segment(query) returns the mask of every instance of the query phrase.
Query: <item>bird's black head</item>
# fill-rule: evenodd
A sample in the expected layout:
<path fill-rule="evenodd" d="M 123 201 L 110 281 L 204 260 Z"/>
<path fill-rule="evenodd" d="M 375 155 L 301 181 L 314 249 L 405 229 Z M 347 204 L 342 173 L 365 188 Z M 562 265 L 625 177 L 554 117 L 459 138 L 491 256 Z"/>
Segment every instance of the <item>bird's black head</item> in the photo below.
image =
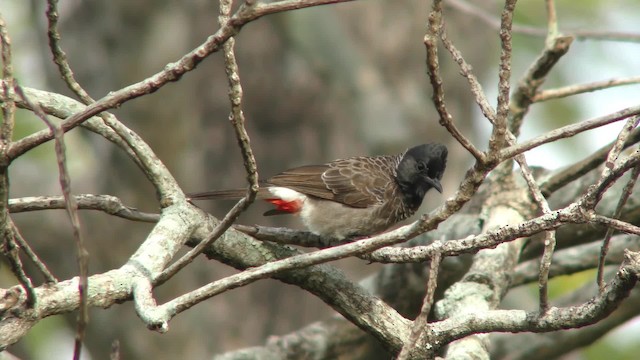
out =
<path fill-rule="evenodd" d="M 432 143 L 415 146 L 407 150 L 400 162 L 397 169 L 397 181 L 403 195 L 406 204 L 415 211 L 420 206 L 425 195 L 429 189 L 433 188 L 442 193 L 442 187 L 440 182 L 445 170 L 448 151 L 444 145 Z"/>

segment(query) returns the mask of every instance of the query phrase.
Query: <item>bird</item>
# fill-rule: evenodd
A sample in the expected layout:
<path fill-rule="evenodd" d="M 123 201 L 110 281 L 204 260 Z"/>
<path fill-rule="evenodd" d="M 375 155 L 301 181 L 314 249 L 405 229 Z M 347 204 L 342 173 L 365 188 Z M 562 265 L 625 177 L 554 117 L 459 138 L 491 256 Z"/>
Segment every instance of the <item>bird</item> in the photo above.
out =
<path fill-rule="evenodd" d="M 399 222 L 413 215 L 419 208 L 427 192 L 433 188 L 442 193 L 441 180 L 445 171 L 448 151 L 445 145 L 435 143 L 427 143 L 412 147 L 397 155 L 361 156 L 335 160 L 322 165 L 307 165 L 288 169 L 264 181 L 259 188 L 256 197 L 272 204 L 276 207 L 264 213 L 265 216 L 292 214 L 299 215 L 307 229 L 315 234 L 341 240 L 349 238 L 362 238 L 384 232 Z M 241 199 L 246 193 L 246 189 L 228 189 L 187 194 L 188 200 L 229 199 Z"/>

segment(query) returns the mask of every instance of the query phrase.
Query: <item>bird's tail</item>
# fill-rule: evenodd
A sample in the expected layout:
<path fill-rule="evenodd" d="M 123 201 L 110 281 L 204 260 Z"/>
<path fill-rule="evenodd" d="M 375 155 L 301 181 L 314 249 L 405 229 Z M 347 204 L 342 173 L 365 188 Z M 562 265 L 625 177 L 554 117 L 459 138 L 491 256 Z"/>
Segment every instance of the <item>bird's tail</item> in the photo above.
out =
<path fill-rule="evenodd" d="M 228 189 L 224 190 L 217 190 L 201 192 L 193 193 L 188 193 L 186 197 L 190 200 L 236 200 L 240 199 L 246 195 L 247 191 L 246 189 Z M 269 193 L 266 188 L 260 188 L 257 195 L 257 199 L 263 199 L 267 197 Z"/>

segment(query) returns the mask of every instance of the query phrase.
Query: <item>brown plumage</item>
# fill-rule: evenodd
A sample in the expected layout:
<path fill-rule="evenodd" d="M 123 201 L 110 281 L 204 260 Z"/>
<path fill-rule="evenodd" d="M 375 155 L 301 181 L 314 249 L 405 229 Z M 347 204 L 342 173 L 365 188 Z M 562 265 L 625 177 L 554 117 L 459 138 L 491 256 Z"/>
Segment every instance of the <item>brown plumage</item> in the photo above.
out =
<path fill-rule="evenodd" d="M 303 166 L 287 170 L 265 181 L 257 196 L 274 204 L 276 208 L 265 213 L 265 215 L 290 214 L 294 213 L 300 215 L 304 223 L 312 232 L 337 238 L 343 238 L 355 236 L 366 236 L 381 232 L 412 215 L 419 207 L 427 191 L 432 188 L 442 192 L 440 182 L 446 166 L 447 150 L 445 146 L 438 144 L 425 144 L 411 148 L 402 154 L 367 157 L 356 157 L 338 160 L 322 165 Z M 203 192 L 188 195 L 192 200 L 213 199 L 237 199 L 245 195 L 246 190 L 239 189 Z"/>

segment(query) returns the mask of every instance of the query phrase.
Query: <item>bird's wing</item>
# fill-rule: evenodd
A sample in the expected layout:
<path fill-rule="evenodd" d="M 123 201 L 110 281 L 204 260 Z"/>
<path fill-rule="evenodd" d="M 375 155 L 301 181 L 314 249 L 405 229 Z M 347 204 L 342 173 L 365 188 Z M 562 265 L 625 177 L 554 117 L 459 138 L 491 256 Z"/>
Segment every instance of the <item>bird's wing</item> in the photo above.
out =
<path fill-rule="evenodd" d="M 329 169 L 329 165 L 309 165 L 290 169 L 276 175 L 266 181 L 269 185 L 289 188 L 304 194 L 326 199 L 333 200 L 335 195 L 326 185 L 322 179 L 322 174 Z"/>
<path fill-rule="evenodd" d="M 363 208 L 382 203 L 386 188 L 393 184 L 393 178 L 397 161 L 394 156 L 380 156 L 376 157 L 359 157 L 335 161 L 324 165 L 305 166 L 288 170 L 266 181 L 271 185 L 287 187 L 305 194 L 342 203 L 352 207 Z"/>

